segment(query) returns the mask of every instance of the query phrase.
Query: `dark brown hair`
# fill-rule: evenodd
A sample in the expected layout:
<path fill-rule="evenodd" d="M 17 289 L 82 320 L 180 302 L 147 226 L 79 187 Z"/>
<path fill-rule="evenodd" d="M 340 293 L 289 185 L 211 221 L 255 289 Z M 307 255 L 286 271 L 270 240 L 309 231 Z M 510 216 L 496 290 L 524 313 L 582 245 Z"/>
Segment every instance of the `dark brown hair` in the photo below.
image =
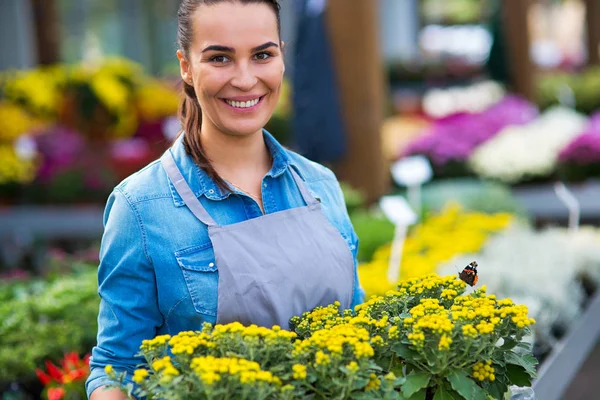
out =
<path fill-rule="evenodd" d="M 217 184 L 222 191 L 227 192 L 229 189 L 225 182 L 217 173 L 211 164 L 203 149 L 200 136 L 201 120 L 201 109 L 194 88 L 183 80 L 183 94 L 179 109 L 179 116 L 183 129 L 182 133 L 185 132 L 184 141 L 184 146 L 186 151 L 193 159 Z M 280 6 L 277 0 L 182 0 L 178 12 L 178 29 L 177 42 L 185 57 L 189 60 L 189 49 L 193 41 L 194 34 L 192 16 L 198 7 L 204 5 L 209 6 L 224 2 L 235 2 L 243 4 L 265 4 L 271 7 L 276 16 L 278 33 L 279 37 L 281 32 L 280 11 Z"/>

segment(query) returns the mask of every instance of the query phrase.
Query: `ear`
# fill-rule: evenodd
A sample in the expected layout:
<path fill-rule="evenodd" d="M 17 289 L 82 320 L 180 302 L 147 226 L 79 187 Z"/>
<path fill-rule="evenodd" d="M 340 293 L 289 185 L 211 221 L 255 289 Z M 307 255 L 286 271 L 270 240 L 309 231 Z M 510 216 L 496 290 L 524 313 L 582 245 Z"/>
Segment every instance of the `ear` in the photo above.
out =
<path fill-rule="evenodd" d="M 183 53 L 182 50 L 177 50 L 177 57 L 179 61 L 180 67 L 180 73 L 183 81 L 191 85 L 192 85 L 192 73 L 190 64 Z"/>

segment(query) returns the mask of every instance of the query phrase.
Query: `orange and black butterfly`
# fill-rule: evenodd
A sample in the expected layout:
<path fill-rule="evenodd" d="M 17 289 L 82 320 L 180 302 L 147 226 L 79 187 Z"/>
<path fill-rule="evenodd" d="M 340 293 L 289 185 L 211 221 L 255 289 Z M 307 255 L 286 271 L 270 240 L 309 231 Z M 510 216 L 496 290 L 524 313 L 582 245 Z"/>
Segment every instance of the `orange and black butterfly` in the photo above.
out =
<path fill-rule="evenodd" d="M 467 266 L 463 269 L 463 271 L 458 274 L 459 278 L 466 283 L 471 286 L 473 286 L 477 283 L 478 279 L 478 275 L 477 270 L 478 265 L 476 261 L 473 261 Z"/>

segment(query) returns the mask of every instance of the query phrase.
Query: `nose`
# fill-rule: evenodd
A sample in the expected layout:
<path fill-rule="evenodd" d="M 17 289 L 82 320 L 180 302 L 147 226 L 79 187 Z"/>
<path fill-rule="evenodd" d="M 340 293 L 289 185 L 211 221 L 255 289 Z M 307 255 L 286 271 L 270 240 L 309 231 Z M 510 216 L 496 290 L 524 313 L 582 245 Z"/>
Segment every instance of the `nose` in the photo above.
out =
<path fill-rule="evenodd" d="M 230 80 L 231 85 L 243 91 L 248 91 L 252 89 L 256 84 L 258 80 L 251 66 L 247 63 L 239 63 L 236 67 L 233 78 Z"/>

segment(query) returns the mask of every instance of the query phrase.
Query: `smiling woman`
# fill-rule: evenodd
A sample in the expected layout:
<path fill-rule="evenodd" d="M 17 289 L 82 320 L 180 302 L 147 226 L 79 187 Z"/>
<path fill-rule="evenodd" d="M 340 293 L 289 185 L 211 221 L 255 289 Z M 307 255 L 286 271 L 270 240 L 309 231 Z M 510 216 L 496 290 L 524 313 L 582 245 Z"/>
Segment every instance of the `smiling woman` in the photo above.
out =
<path fill-rule="evenodd" d="M 228 189 L 223 179 L 232 178 L 233 183 L 252 179 L 252 177 L 234 176 L 223 164 L 213 155 L 213 164 L 206 159 L 205 152 L 210 152 L 211 147 L 220 147 L 214 140 L 225 139 L 222 134 L 243 137 L 237 139 L 238 143 L 253 141 L 260 144 L 261 138 L 260 132 L 270 118 L 279 99 L 285 69 L 282 52 L 284 45 L 280 38 L 279 4 L 275 1 L 252 0 L 238 2 L 205 0 L 201 1 L 184 1 L 180 9 L 179 50 L 177 54 L 180 64 L 186 97 L 181 110 L 186 132 L 197 132 L 201 123 L 200 134 L 184 138 L 184 142 L 197 162 L 222 189 Z M 259 185 L 249 183 L 240 186 L 250 194 L 258 195 L 261 189 Z M 270 166 L 267 153 L 255 160 L 263 160 L 262 170 L 257 174 L 262 176 Z M 246 144 L 241 144 L 242 153 L 247 155 Z M 230 157 L 237 158 L 233 153 L 227 153 Z M 197 7 L 201 3 L 210 7 Z M 262 151 L 266 153 L 266 148 L 261 145 Z"/>
<path fill-rule="evenodd" d="M 126 372 L 129 383 L 137 365 L 144 361 L 137 354 L 142 341 L 159 335 L 201 330 L 204 323 L 221 324 L 240 322 L 245 325 L 289 327 L 290 318 L 319 306 L 339 302 L 343 308 L 351 308 L 362 302 L 363 293 L 358 284 L 356 256 L 358 240 L 349 219 L 340 185 L 330 170 L 282 147 L 264 128 L 274 112 L 282 86 L 284 69 L 283 44 L 280 38 L 279 3 L 274 0 L 183 0 L 180 5 L 177 55 L 183 81 L 183 93 L 180 114 L 183 131 L 162 157 L 120 183 L 111 194 L 106 207 L 98 276 L 101 302 L 98 320 L 98 342 L 92 353 L 87 389 L 93 400 L 120 399 L 122 393 L 98 389 L 109 384 L 105 369 L 108 364 L 118 372 Z"/>

